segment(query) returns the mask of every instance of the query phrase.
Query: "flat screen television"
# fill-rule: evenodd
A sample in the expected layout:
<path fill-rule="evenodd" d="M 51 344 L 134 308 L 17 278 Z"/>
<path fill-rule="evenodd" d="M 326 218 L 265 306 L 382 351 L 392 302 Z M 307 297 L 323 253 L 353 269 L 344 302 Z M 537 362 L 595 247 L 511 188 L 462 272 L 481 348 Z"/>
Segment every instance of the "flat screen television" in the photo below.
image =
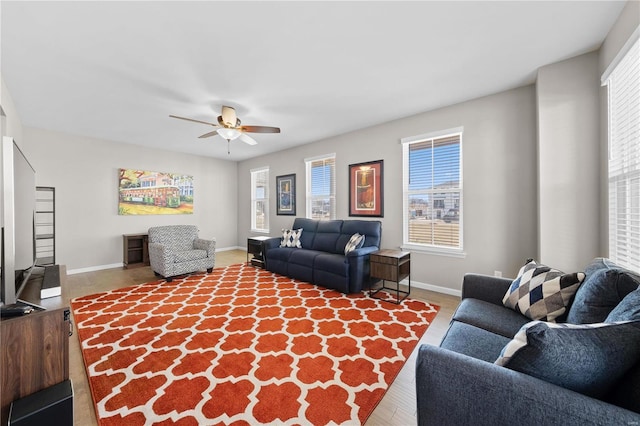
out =
<path fill-rule="evenodd" d="M 3 304 L 10 304 L 15 303 L 35 266 L 36 261 L 35 248 L 35 226 L 36 192 L 35 170 L 19 147 L 11 137 L 2 137 L 2 186 L 3 190 L 2 203 L 2 234 L 1 297 Z"/>

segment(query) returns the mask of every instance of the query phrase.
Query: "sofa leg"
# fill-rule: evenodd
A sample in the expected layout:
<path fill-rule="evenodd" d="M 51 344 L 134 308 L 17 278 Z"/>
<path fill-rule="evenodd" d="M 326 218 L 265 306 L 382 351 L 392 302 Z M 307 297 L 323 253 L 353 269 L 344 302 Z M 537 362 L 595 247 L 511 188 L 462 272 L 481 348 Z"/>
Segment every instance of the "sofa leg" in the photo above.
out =
<path fill-rule="evenodd" d="M 173 277 L 165 277 L 166 282 L 171 282 L 173 281 Z"/>
<path fill-rule="evenodd" d="M 207 268 L 207 273 L 211 273 L 213 270 L 213 268 Z"/>

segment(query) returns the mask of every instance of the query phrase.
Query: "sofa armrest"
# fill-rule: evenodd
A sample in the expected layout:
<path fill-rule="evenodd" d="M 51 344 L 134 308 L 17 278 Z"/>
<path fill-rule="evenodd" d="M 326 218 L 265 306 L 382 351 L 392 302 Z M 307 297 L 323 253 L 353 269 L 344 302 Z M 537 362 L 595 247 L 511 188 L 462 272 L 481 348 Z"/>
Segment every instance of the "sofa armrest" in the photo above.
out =
<path fill-rule="evenodd" d="M 435 346 L 422 345 L 419 350 L 416 366 L 417 425 L 437 425 L 441 426 L 471 424 L 475 426 L 516 424 L 520 426 L 559 425 L 640 425 L 640 415 L 616 406 L 572 391 L 515 371 Z"/>
<path fill-rule="evenodd" d="M 513 280 L 505 278 L 479 274 L 468 273 L 464 275 L 462 287 L 462 299 L 469 298 L 474 298 L 498 305 L 502 306 L 502 300 Z"/>
<path fill-rule="evenodd" d="M 282 239 L 282 237 L 273 237 L 263 241 L 263 248 L 265 251 L 269 249 L 279 247 L 281 243 Z"/>
<path fill-rule="evenodd" d="M 371 246 L 367 247 L 362 247 L 358 249 L 355 249 L 345 255 L 348 257 L 357 257 L 364 256 L 379 250 L 379 248 L 375 246 Z"/>
<path fill-rule="evenodd" d="M 197 238 L 198 239 L 194 240 L 193 247 L 196 249 L 206 250 L 207 252 L 207 257 L 213 257 L 215 253 L 216 243 L 216 239 L 214 238 L 210 240 L 208 240 Z"/>

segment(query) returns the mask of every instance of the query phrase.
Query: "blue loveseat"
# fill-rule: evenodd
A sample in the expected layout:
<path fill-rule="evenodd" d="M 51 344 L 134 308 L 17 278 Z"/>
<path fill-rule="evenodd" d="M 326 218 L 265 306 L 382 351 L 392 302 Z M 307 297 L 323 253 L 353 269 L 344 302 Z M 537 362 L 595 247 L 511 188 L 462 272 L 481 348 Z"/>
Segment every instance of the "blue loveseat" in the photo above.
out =
<path fill-rule="evenodd" d="M 381 237 L 381 221 L 351 220 L 316 220 L 296 217 L 291 230 L 303 229 L 300 238 L 301 248 L 289 247 L 280 247 L 282 238 L 272 238 L 264 242 L 266 268 L 275 273 L 336 290 L 347 294 L 359 292 L 371 285 L 370 278 L 369 254 L 379 250 Z M 363 246 L 352 251 L 345 255 L 345 246 L 356 232 L 365 236 Z"/>
<path fill-rule="evenodd" d="M 553 326 L 544 322 L 536 324 L 533 337 L 521 327 L 531 322 L 528 318 L 502 304 L 503 297 L 513 280 L 469 273 L 463 279 L 462 300 L 439 347 L 424 344 L 419 348 L 416 370 L 417 417 L 419 425 L 491 425 L 516 424 L 520 426 L 555 425 L 640 425 L 640 276 L 598 257 L 585 268 L 585 277 L 567 313 L 557 320 L 581 325 L 580 335 L 572 333 L 570 324 Z M 530 369 L 531 374 L 525 374 L 522 366 L 507 368 L 494 363 L 514 337 L 525 333 L 529 342 L 539 342 L 527 348 L 524 369 Z M 579 392 L 560 385 L 567 381 L 564 374 L 575 368 L 587 368 L 590 373 L 578 376 L 591 390 Z M 623 339 L 618 335 L 610 336 L 614 327 L 625 327 L 630 330 Z M 585 324 L 608 323 L 607 327 L 587 329 Z M 552 328 L 561 332 L 556 340 L 549 344 Z M 581 345 L 588 337 L 590 344 L 591 351 Z M 612 383 L 605 386 L 598 380 L 610 378 Z M 617 321 L 631 321 L 624 324 L 611 324 Z M 587 336 L 594 332 L 600 334 L 595 338 Z"/>

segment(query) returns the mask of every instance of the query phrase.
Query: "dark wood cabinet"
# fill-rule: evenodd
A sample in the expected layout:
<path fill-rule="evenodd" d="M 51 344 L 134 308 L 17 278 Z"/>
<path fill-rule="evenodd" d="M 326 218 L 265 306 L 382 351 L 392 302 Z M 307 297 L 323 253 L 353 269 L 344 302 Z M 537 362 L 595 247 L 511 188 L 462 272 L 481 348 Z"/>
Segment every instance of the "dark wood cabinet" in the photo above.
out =
<path fill-rule="evenodd" d="M 249 237 L 247 241 L 247 262 L 256 267 L 265 268 L 266 264 L 265 262 L 266 260 L 264 256 L 264 242 L 272 237 L 265 236 L 257 236 L 255 237 Z M 251 259 L 249 256 L 252 255 Z"/>
<path fill-rule="evenodd" d="M 126 269 L 135 267 L 150 266 L 148 250 L 148 235 L 146 234 L 123 234 L 123 267 Z"/>
<path fill-rule="evenodd" d="M 7 424 L 10 404 L 14 401 L 69 379 L 69 352 L 70 312 L 69 307 L 59 309 L 36 312 L 23 316 L 0 320 L 1 357 L 0 375 L 1 385 L 0 393 L 1 401 L 1 424 Z"/>

